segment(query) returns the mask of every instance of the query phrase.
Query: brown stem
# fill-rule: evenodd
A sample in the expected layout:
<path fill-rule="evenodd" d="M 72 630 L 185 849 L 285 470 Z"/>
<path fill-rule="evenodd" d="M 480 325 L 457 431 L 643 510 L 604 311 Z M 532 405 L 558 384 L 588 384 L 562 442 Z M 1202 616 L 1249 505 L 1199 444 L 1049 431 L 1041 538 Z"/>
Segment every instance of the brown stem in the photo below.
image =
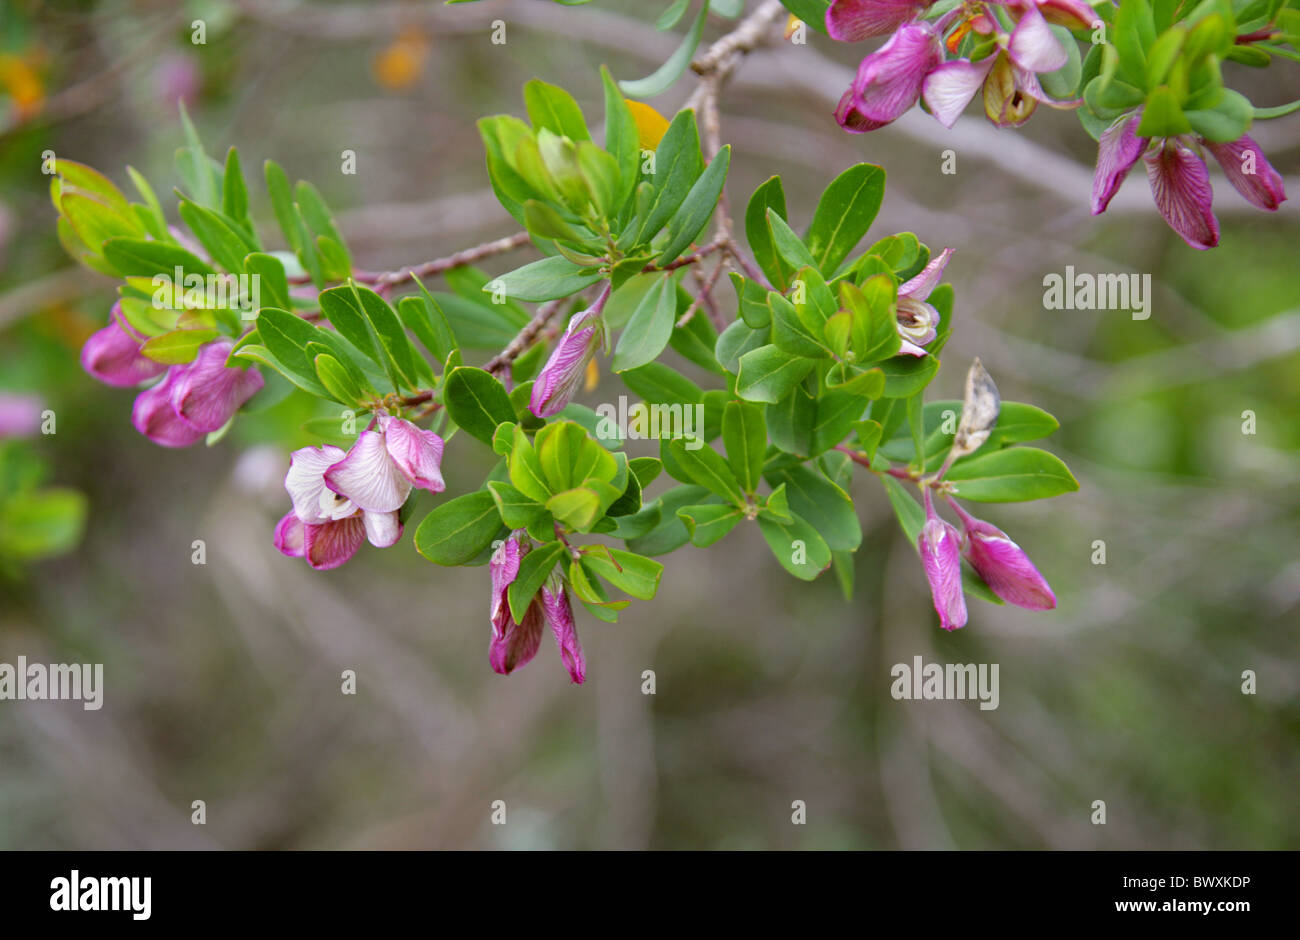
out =
<path fill-rule="evenodd" d="M 355 270 L 352 274 L 353 280 L 372 286 L 381 293 L 408 280 L 413 276 L 422 278 L 432 276 L 522 247 L 530 241 L 530 235 L 526 232 L 519 232 L 512 235 L 471 247 L 444 257 L 386 272 L 374 272 Z M 311 279 L 304 275 L 290 279 L 291 284 L 306 284 Z"/>
<path fill-rule="evenodd" d="M 539 307 L 533 319 L 525 325 L 504 349 L 485 364 L 484 369 L 492 374 L 510 366 L 515 359 L 534 344 L 542 332 L 563 306 L 567 298 L 562 298 L 545 303 Z"/>

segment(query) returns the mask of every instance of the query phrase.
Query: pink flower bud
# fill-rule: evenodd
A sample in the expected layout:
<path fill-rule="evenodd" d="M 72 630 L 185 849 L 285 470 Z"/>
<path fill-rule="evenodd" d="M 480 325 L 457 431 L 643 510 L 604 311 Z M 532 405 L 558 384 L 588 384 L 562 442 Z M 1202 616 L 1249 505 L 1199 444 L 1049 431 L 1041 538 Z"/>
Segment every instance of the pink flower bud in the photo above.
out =
<path fill-rule="evenodd" d="M 1056 600 L 1051 588 L 1023 550 L 996 526 L 962 513 L 965 530 L 964 554 L 967 560 L 998 597 L 1009 603 L 1031 610 L 1046 610 L 1055 608 Z"/>
<path fill-rule="evenodd" d="M 83 346 L 80 357 L 83 368 L 93 377 L 106 384 L 121 387 L 133 386 L 163 373 L 167 367 L 144 356 L 140 351 L 143 339 L 126 324 L 119 303 L 115 303 L 112 308 L 110 324 L 92 335 Z"/>
<path fill-rule="evenodd" d="M 954 527 L 934 514 L 933 508 L 928 506 L 928 518 L 918 539 L 918 547 L 941 627 L 950 631 L 964 626 L 968 619 L 961 578 L 960 537 Z"/>

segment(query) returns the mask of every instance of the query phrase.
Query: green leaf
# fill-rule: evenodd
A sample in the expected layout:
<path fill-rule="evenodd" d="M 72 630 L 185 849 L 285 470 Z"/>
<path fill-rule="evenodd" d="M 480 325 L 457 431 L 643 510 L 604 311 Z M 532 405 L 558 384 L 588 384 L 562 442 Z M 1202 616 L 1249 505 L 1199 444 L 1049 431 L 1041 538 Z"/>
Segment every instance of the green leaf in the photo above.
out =
<path fill-rule="evenodd" d="M 770 339 L 770 328 L 754 328 L 742 320 L 733 321 L 719 336 L 715 348 L 715 354 L 718 362 L 728 372 L 734 374 L 739 372 L 740 360 L 745 354 L 768 344 Z"/>
<path fill-rule="evenodd" d="M 846 492 L 823 474 L 804 463 L 769 474 L 768 481 L 774 486 L 783 484 L 790 509 L 795 515 L 804 519 L 822 536 L 830 549 L 836 551 L 853 551 L 861 544 L 862 533 L 852 500 Z"/>
<path fill-rule="evenodd" d="M 658 265 L 663 266 L 676 259 L 699 235 L 713 213 L 725 183 L 730 161 L 731 149 L 729 144 L 722 148 L 695 182 L 680 206 L 668 222 L 668 242 L 657 260 Z"/>
<path fill-rule="evenodd" d="M 815 362 L 803 357 L 790 355 L 773 345 L 766 345 L 746 353 L 740 357 L 736 386 L 737 393 L 745 400 L 774 403 L 781 399 L 812 370 Z"/>
<path fill-rule="evenodd" d="M 702 548 L 708 547 L 723 538 L 739 523 L 745 518 L 744 513 L 738 508 L 723 504 L 705 504 L 684 507 L 677 510 L 677 516 L 684 522 L 692 544 Z"/>
<path fill-rule="evenodd" d="M 623 372 L 640 367 L 657 359 L 669 342 L 676 318 L 676 284 L 671 275 L 661 275 L 659 283 L 645 294 L 633 312 L 626 327 L 620 335 L 610 366 L 613 372 Z"/>
<path fill-rule="evenodd" d="M 494 499 L 504 525 L 511 529 L 525 528 L 533 523 L 546 509 L 535 500 L 509 484 L 496 480 L 491 480 L 486 484 Z"/>
<path fill-rule="evenodd" d="M 777 290 L 784 291 L 789 284 L 790 275 L 793 269 L 783 260 L 775 245 L 767 218 L 768 210 L 774 211 L 783 221 L 787 216 L 786 201 L 780 176 L 772 176 L 754 191 L 747 206 L 744 219 L 746 238 L 755 260 L 762 271 Z"/>
<path fill-rule="evenodd" d="M 553 256 L 530 263 L 498 277 L 484 286 L 484 291 L 496 292 L 500 291 L 511 300 L 535 302 L 545 301 L 567 297 L 601 280 L 603 276 L 599 270 L 584 268 L 561 256 Z"/>
<path fill-rule="evenodd" d="M 652 74 L 642 79 L 620 82 L 619 86 L 626 95 L 642 98 L 654 97 L 668 89 L 686 70 L 700 42 L 707 17 L 709 6 L 708 2 L 704 2 L 683 41 L 664 63 Z"/>
<path fill-rule="evenodd" d="M 453 350 L 458 348 L 455 336 L 445 314 L 435 298 L 426 291 L 423 297 L 410 296 L 402 298 L 397 304 L 397 313 L 405 327 L 418 338 L 421 343 L 439 363 L 444 363 Z"/>
<path fill-rule="evenodd" d="M 810 450 L 807 455 L 814 456 L 823 453 L 844 441 L 855 423 L 861 419 L 870 402 L 869 397 L 850 391 L 829 389 L 815 401 L 815 416 L 811 425 Z"/>
<path fill-rule="evenodd" d="M 885 187 L 885 172 L 881 167 L 869 164 L 857 164 L 844 171 L 829 184 L 821 195 L 805 241 L 818 269 L 827 277 L 832 276 L 871 226 L 880 207 Z"/>
<path fill-rule="evenodd" d="M 352 373 L 330 354 L 318 354 L 314 360 L 317 378 L 336 400 L 345 405 L 359 405 L 364 396 L 361 386 L 357 383 Z"/>
<path fill-rule="evenodd" d="M 257 307 L 270 306 L 286 310 L 291 309 L 291 301 L 287 276 L 282 262 L 273 255 L 256 252 L 246 256 L 243 261 L 244 267 L 251 277 L 256 277 L 258 302 Z"/>
<path fill-rule="evenodd" d="M 636 238 L 637 245 L 649 241 L 675 214 L 704 170 L 704 166 L 694 112 L 688 109 L 679 112 L 674 118 L 660 143 L 655 155 L 653 179 L 648 203 L 644 213 L 639 213 L 641 220 Z"/>
<path fill-rule="evenodd" d="M 769 207 L 767 211 L 767 221 L 772 234 L 774 245 L 781 258 L 795 269 L 805 266 L 818 267 L 817 262 L 807 247 L 774 209 Z"/>
<path fill-rule="evenodd" d="M 684 405 L 702 403 L 703 391 L 698 385 L 671 368 L 659 362 L 652 362 L 638 368 L 621 373 L 620 377 L 630 390 L 649 403 L 680 404 Z"/>
<path fill-rule="evenodd" d="M 642 600 L 651 600 L 655 596 L 663 571 L 663 564 L 633 552 L 615 548 L 608 550 L 608 554 L 592 552 L 584 555 L 583 563 L 615 587 L 632 597 Z"/>
<path fill-rule="evenodd" d="M 771 337 L 773 344 L 790 355 L 812 358 L 827 358 L 832 354 L 822 341 L 821 331 L 810 328 L 799 315 L 795 305 L 780 294 L 772 292 L 768 299 L 772 317 L 772 328 Z"/>
<path fill-rule="evenodd" d="M 104 242 L 102 246 L 103 257 L 124 277 L 165 275 L 170 279 L 174 279 L 175 268 L 180 267 L 184 274 L 196 273 L 204 276 L 215 273 L 214 269 L 186 249 L 172 243 L 134 238 L 116 237 Z"/>
<path fill-rule="evenodd" d="M 219 334 L 216 329 L 180 329 L 150 338 L 141 347 L 141 353 L 153 361 L 170 365 L 188 363 L 195 358 L 200 346 L 217 338 Z"/>
<path fill-rule="evenodd" d="M 522 557 L 518 573 L 507 592 L 511 614 L 516 623 L 521 622 L 528 608 L 556 564 L 565 553 L 565 546 L 557 540 L 535 547 Z"/>
<path fill-rule="evenodd" d="M 601 500 L 595 491 L 586 487 L 577 487 L 556 493 L 546 503 L 546 507 L 557 520 L 575 531 L 584 532 L 589 530 L 601 513 Z"/>
<path fill-rule="evenodd" d="M 487 490 L 480 490 L 451 500 L 437 507 L 425 517 L 415 533 L 415 548 L 427 559 L 443 566 L 458 566 L 468 564 L 487 548 L 503 526 L 493 495 Z"/>
<path fill-rule="evenodd" d="M 790 523 L 759 515 L 758 525 L 773 555 L 788 572 L 801 580 L 812 581 L 831 563 L 830 550 L 825 541 L 813 526 L 796 514 L 792 514 Z"/>
<path fill-rule="evenodd" d="M 957 463 L 947 473 L 946 480 L 954 484 L 954 496 L 980 502 L 1014 502 L 1045 498 L 1077 490 L 1078 484 L 1064 463 L 1050 452 L 1028 447 L 1014 447 L 975 456 Z"/>
<path fill-rule="evenodd" d="M 453 421 L 471 435 L 491 446 L 497 426 L 504 422 L 514 422 L 515 414 L 505 389 L 495 377 L 480 369 L 462 366 L 454 369 L 447 375 L 443 395 L 444 405 Z"/>
<path fill-rule="evenodd" d="M 222 210 L 225 215 L 245 227 L 249 227 L 248 210 L 248 193 L 241 169 L 237 149 L 232 146 L 228 151 L 222 188 Z"/>
<path fill-rule="evenodd" d="M 511 484 L 529 497 L 543 504 L 552 495 L 535 448 L 522 427 L 514 426 L 512 447 L 508 463 L 508 472 Z"/>
<path fill-rule="evenodd" d="M 640 159 L 639 136 L 635 122 L 628 106 L 607 68 L 602 65 L 601 72 L 605 104 L 605 150 L 615 157 L 618 166 L 620 183 L 616 203 L 619 208 L 626 204 L 637 182 Z"/>
<path fill-rule="evenodd" d="M 740 507 L 746 506 L 745 492 L 725 459 L 710 447 L 701 443 L 693 449 L 687 446 L 687 442 L 680 439 L 663 441 L 663 448 L 672 461 L 689 478 L 680 481 L 695 483 Z"/>
<path fill-rule="evenodd" d="M 1140 137 L 1164 137 L 1192 133 L 1192 127 L 1180 106 L 1175 92 L 1169 86 L 1161 85 L 1148 94 L 1136 134 Z"/>
<path fill-rule="evenodd" d="M 529 118 L 535 129 L 546 128 L 561 136 L 566 136 L 576 143 L 591 139 L 581 110 L 574 98 L 564 89 L 534 78 L 524 85 L 525 104 Z"/>
<path fill-rule="evenodd" d="M 761 478 L 767 445 L 767 430 L 762 406 L 749 402 L 731 401 L 725 406 L 722 424 L 722 434 L 728 462 L 745 493 L 754 493 Z"/>
<path fill-rule="evenodd" d="M 259 246 L 243 228 L 224 215 L 187 200 L 182 200 L 179 205 L 178 212 L 182 220 L 190 229 L 217 264 L 230 273 L 244 273 L 243 260 L 248 254 L 259 251 Z"/>
<path fill-rule="evenodd" d="M 294 206 L 289 181 L 283 169 L 273 161 L 267 160 L 264 165 L 264 175 L 274 214 L 282 232 L 291 250 L 300 254 L 301 250 L 299 235 L 297 211 Z"/>

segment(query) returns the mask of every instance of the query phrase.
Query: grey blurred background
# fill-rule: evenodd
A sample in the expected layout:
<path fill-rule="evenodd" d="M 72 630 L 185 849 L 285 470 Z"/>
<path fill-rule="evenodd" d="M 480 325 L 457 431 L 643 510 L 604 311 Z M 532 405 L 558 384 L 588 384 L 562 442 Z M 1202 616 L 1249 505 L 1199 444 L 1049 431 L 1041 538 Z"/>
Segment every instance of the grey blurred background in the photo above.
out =
<path fill-rule="evenodd" d="M 830 114 L 866 46 L 777 43 L 742 64 L 722 99 L 722 138 L 736 148 L 728 190 L 734 208 L 769 174 L 782 174 L 796 227 L 807 222 L 822 186 L 854 161 L 884 164 L 890 183 L 872 238 L 909 229 L 932 247 L 955 247 L 956 330 L 930 397 L 959 397 L 966 364 L 979 354 L 1008 399 L 1030 401 L 1059 416 L 1063 428 L 1045 445 L 1068 462 L 1082 485 L 1077 495 L 981 511 L 1028 550 L 1058 593 L 1059 609 L 1039 615 L 972 601 L 970 625 L 949 636 L 938 629 L 920 566 L 873 478 L 854 481 L 864 529 L 854 601 L 845 603 L 830 575 L 807 585 L 783 574 L 754 527 L 741 527 L 708 551 L 688 547 L 668 557 L 660 595 L 608 626 L 578 612 L 590 679 L 571 687 L 548 638 L 531 666 L 505 679 L 488 669 L 487 569 L 438 569 L 403 543 L 321 574 L 274 551 L 270 530 L 289 504 L 280 484 L 304 414 L 288 406 L 245 421 L 218 447 L 165 452 L 130 428 L 130 393 L 97 386 L 76 365 L 78 344 L 105 320 L 113 283 L 72 266 L 57 244 L 40 151 L 95 165 L 125 187 L 128 162 L 168 192 L 182 94 L 213 154 L 236 144 L 251 178 L 267 157 L 317 185 L 334 206 L 359 267 L 382 270 L 435 257 L 516 230 L 490 193 L 474 120 L 489 113 L 523 113 L 520 85 L 534 75 L 567 87 L 599 124 L 601 63 L 623 79 L 649 74 L 680 38 L 652 27 L 665 2 L 600 1 L 577 9 L 537 0 L 471 3 L 115 0 L 7 4 L 0 36 L 39 81 L 39 111 L 20 121 L 11 107 L 0 141 L 0 390 L 36 390 L 59 414 L 59 434 L 38 441 L 59 482 L 85 489 L 91 506 L 87 536 L 77 552 L 0 583 L 0 660 L 104 662 L 106 704 L 0 702 L 0 848 L 1300 848 L 1297 626 L 1300 621 L 1300 283 L 1294 201 L 1272 216 L 1250 208 L 1216 177 L 1223 245 L 1204 255 L 1186 247 L 1158 218 L 1139 168 L 1104 217 L 1087 214 L 1094 146 L 1071 114 L 1042 109 L 1021 132 L 994 130 L 973 108 L 951 133 L 920 112 L 863 138 L 842 134 Z M 1153 316 L 1042 309 L 1042 277 L 1066 268 L 1153 274 Z M 936 662 L 1000 663 L 1000 707 L 890 699 L 890 667 L 918 655 Z M 1262 73 L 1227 64 L 1224 77 L 1266 107 L 1300 96 L 1300 66 L 1283 62 Z M 1298 194 L 1300 114 L 1252 132 Z M 491 456 L 462 436 L 446 452 L 449 492 L 479 485 Z M 690 75 L 652 104 L 668 116 L 695 87 Z M 606 373 L 588 404 L 625 393 Z M 356 670 L 358 695 L 340 694 L 342 670 Z M 269 203 L 254 185 L 254 215 L 270 224 Z M 357 152 L 357 175 L 340 173 L 342 150 Z M 192 801 L 206 801 L 207 825 L 190 824 Z M 192 540 L 205 540 L 207 565 L 191 565 Z M 192 20 L 205 20 L 207 45 L 190 43 Z M 1241 694 L 1245 669 L 1258 673 L 1258 694 Z M 494 800 L 506 802 L 507 825 L 489 823 Z M 488 41 L 494 19 L 506 22 L 506 44 Z M 791 824 L 793 801 L 807 804 L 807 825 Z M 1107 824 L 1091 824 L 1094 800 L 1106 801 Z M 488 265 L 502 271 L 533 256 L 522 253 Z M 656 695 L 641 694 L 645 669 L 656 673 Z M 1245 410 L 1256 413 L 1257 434 L 1241 433 Z M 1107 564 L 1093 565 L 1094 541 L 1105 541 Z M 731 25 L 711 18 L 706 43 Z M 951 148 L 958 172 L 939 172 Z"/>

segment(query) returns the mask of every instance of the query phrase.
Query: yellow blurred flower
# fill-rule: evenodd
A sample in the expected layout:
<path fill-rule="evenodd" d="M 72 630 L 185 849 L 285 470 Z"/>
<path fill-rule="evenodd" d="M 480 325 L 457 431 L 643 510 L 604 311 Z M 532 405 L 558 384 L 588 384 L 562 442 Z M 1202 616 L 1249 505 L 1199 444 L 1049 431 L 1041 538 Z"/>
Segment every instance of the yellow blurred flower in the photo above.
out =
<path fill-rule="evenodd" d="M 9 54 L 0 54 L 0 87 L 11 99 L 18 120 L 26 120 L 39 113 L 45 101 L 45 90 L 43 81 L 33 65 L 25 59 Z"/>
<path fill-rule="evenodd" d="M 593 390 L 597 387 L 599 379 L 599 370 L 597 361 L 595 357 L 589 360 L 586 369 L 584 379 L 584 389 L 587 393 Z"/>
<path fill-rule="evenodd" d="M 406 29 L 388 46 L 377 54 L 372 63 L 372 71 L 377 82 L 384 87 L 396 91 L 404 90 L 414 84 L 422 74 L 428 57 L 430 41 L 419 29 Z"/>
<path fill-rule="evenodd" d="M 640 145 L 643 150 L 656 150 L 661 140 L 669 126 L 669 122 L 652 107 L 641 102 L 628 99 L 627 103 L 638 129 Z"/>

